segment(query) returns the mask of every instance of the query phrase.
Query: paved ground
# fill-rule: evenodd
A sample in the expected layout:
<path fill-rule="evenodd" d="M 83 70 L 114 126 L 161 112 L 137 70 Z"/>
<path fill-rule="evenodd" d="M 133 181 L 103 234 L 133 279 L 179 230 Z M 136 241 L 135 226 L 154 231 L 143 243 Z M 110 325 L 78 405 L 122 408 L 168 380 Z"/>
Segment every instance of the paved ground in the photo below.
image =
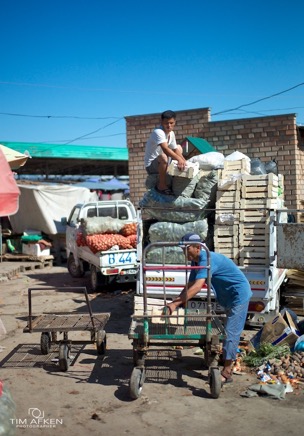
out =
<path fill-rule="evenodd" d="M 98 356 L 95 347 L 91 342 L 87 331 L 75 335 L 87 344 L 81 345 L 72 344 L 72 362 L 67 372 L 61 372 L 58 366 L 58 349 L 55 344 L 48 355 L 42 355 L 40 348 L 40 333 L 24 334 L 23 329 L 27 325 L 28 309 L 28 287 L 43 287 L 44 291 L 37 291 L 33 300 L 33 308 L 36 313 L 52 312 L 87 313 L 87 307 L 82 294 L 76 287 L 88 285 L 88 276 L 81 279 L 71 279 L 65 267 L 32 268 L 23 272 L 19 271 L 11 278 L 19 264 L 0 264 L 0 316 L 8 333 L 1 337 L 0 350 L 1 378 L 9 388 L 16 403 L 16 435 L 31 435 L 36 434 L 53 435 L 57 432 L 79 436 L 88 432 L 93 435 L 144 434 L 149 436 L 176 435 L 239 436 L 255 434 L 272 435 L 298 435 L 303 433 L 303 413 L 304 399 L 303 388 L 286 395 L 285 401 L 275 400 L 268 397 L 245 398 L 240 395 L 253 383 L 257 382 L 255 374 L 235 375 L 233 384 L 224 387 L 218 399 L 211 399 L 206 370 L 202 366 L 202 357 L 194 354 L 194 348 L 175 349 L 171 347 L 151 347 L 146 363 L 146 378 L 140 398 L 134 401 L 130 399 L 129 383 L 133 367 L 132 344 L 128 336 L 133 308 L 134 289 L 127 287 L 120 287 L 89 295 L 94 314 L 108 312 L 111 316 L 105 328 L 107 335 L 107 349 L 104 357 Z M 30 426 L 32 421 L 37 422 L 37 429 Z M 49 292 L 44 288 L 52 286 L 56 288 Z M 253 332 L 245 331 L 245 336 Z M 56 428 L 50 428 L 53 422 Z"/>

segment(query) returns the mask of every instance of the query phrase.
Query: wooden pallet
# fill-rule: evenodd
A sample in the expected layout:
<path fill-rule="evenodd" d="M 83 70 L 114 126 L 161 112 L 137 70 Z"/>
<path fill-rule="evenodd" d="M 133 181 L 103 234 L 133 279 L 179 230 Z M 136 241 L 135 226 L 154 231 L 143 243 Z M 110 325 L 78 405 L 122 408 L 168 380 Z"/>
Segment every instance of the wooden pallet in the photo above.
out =
<path fill-rule="evenodd" d="M 38 256 L 23 254 L 19 254 L 7 253 L 2 256 L 2 260 L 4 261 L 8 261 L 27 262 L 31 262 L 31 261 L 35 262 L 39 262 L 43 263 L 47 261 L 53 260 L 55 258 L 51 255 L 45 256 Z"/>

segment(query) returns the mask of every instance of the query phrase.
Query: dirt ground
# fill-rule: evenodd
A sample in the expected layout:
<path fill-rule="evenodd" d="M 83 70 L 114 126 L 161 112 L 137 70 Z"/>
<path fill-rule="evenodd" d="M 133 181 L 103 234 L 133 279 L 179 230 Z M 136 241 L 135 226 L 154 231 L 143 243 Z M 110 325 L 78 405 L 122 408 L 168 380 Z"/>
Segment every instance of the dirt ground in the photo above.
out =
<path fill-rule="evenodd" d="M 129 394 L 129 383 L 133 366 L 132 345 L 128 335 L 133 309 L 134 288 L 124 285 L 99 294 L 90 294 L 93 314 L 110 312 L 111 316 L 105 327 L 107 335 L 107 349 L 104 357 L 98 355 L 87 331 L 69 335 L 72 341 L 80 338 L 88 343 L 83 345 L 73 344 L 71 353 L 74 358 L 67 372 L 60 371 L 57 361 L 58 353 L 55 345 L 49 355 L 42 355 L 40 349 L 40 333 L 22 333 L 27 323 L 28 307 L 27 288 L 48 286 L 74 289 L 47 290 L 35 291 L 32 298 L 33 313 L 38 315 L 50 311 L 87 313 L 87 307 L 81 291 L 74 288 L 88 285 L 88 278 L 74 279 L 69 276 L 65 267 L 57 266 L 22 273 L 16 278 L 0 283 L 0 316 L 7 330 L 6 336 L 1 336 L 0 351 L 1 378 L 9 388 L 16 405 L 16 435 L 31 435 L 36 434 L 53 435 L 57 432 L 74 436 L 86 434 L 97 435 L 139 434 L 152 435 L 194 435 L 199 434 L 221 436 L 263 434 L 263 436 L 288 434 L 297 436 L 303 432 L 304 386 L 286 395 L 285 400 L 276 400 L 266 396 L 247 398 L 240 395 L 251 385 L 258 382 L 255 374 L 235 375 L 233 384 L 224 386 L 218 399 L 211 398 L 206 371 L 202 366 L 202 357 L 194 354 L 195 348 L 176 349 L 169 347 L 151 348 L 146 363 L 146 378 L 140 398 L 131 401 Z M 252 333 L 244 331 L 245 338 Z"/>

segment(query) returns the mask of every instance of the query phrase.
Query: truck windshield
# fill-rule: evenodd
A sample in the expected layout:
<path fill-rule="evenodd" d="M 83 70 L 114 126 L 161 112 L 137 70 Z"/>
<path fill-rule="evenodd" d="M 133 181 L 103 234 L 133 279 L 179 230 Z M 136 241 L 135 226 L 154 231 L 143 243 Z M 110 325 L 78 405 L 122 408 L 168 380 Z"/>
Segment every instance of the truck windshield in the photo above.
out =
<path fill-rule="evenodd" d="M 124 206 L 116 207 L 118 206 L 112 205 L 114 206 L 101 207 L 95 208 L 97 207 L 92 207 L 88 208 L 87 215 L 88 218 L 97 217 L 95 216 L 102 217 L 108 217 L 117 218 L 123 220 L 127 220 L 129 217 L 128 213 L 128 209 Z"/>

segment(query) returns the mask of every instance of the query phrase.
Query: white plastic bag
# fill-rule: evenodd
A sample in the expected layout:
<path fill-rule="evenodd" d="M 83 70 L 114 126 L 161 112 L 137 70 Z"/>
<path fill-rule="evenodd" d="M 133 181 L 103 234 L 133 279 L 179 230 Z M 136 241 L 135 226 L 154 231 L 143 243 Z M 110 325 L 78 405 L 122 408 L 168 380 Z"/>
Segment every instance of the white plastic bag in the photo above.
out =
<path fill-rule="evenodd" d="M 191 157 L 188 161 L 194 163 L 198 162 L 199 164 L 199 168 L 203 170 L 209 170 L 223 168 L 224 166 L 224 162 L 225 158 L 223 154 L 219 152 L 210 152 L 206 153 Z"/>

